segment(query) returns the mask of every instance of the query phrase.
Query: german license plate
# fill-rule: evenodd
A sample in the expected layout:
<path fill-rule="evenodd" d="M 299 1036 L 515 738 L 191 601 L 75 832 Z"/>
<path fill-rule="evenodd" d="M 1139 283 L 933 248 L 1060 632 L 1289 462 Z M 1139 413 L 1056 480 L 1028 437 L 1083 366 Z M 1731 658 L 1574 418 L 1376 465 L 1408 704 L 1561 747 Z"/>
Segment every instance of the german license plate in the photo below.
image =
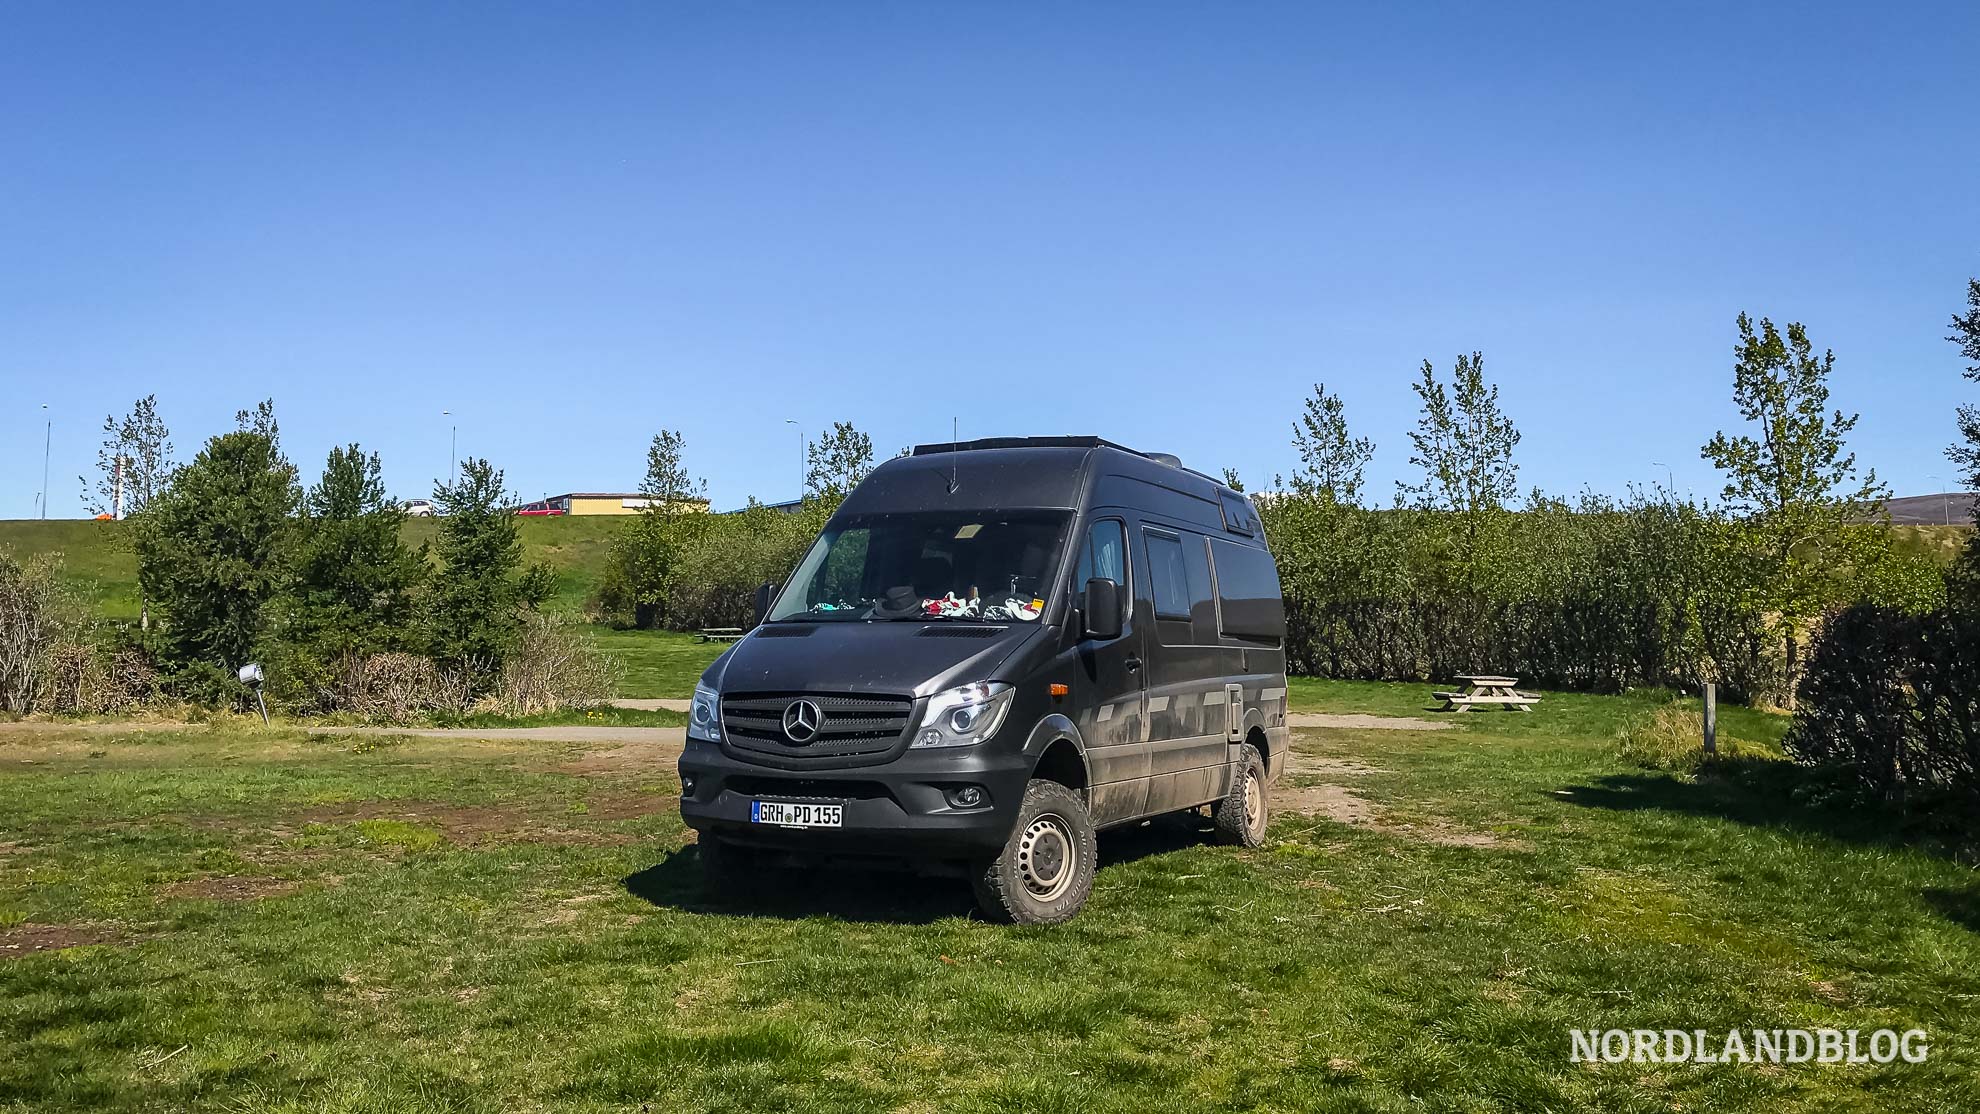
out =
<path fill-rule="evenodd" d="M 820 827 L 835 828 L 842 825 L 843 804 L 804 803 L 755 800 L 751 802 L 751 822 L 787 827 L 806 828 Z"/>

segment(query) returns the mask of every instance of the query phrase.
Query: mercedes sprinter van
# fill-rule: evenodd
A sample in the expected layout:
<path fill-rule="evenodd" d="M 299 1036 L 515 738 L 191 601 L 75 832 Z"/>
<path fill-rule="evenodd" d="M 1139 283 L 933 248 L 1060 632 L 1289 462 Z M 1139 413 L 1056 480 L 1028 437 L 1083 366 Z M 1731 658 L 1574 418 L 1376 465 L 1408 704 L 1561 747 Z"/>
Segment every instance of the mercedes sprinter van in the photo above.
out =
<path fill-rule="evenodd" d="M 1003 438 L 921 447 L 879 466 L 847 496 L 775 598 L 760 593 L 761 622 L 708 668 L 695 690 L 680 768 L 683 820 L 697 830 L 702 867 L 714 882 L 749 878 L 766 859 L 830 860 L 878 856 L 963 865 L 987 914 L 1026 925 L 1063 922 L 1078 912 L 1093 886 L 1096 831 L 1207 804 L 1224 840 L 1255 847 L 1266 833 L 1268 788 L 1285 767 L 1287 748 L 1284 618 L 1278 575 L 1254 506 L 1240 493 L 1163 455 L 1141 453 L 1092 437 Z"/>

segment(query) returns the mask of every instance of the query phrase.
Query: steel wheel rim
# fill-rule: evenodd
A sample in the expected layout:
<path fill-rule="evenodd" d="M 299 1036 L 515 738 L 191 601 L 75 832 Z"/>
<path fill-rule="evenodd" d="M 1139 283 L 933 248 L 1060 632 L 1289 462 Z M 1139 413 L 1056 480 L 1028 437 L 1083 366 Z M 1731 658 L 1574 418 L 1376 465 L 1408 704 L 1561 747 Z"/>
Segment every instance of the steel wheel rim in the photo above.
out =
<path fill-rule="evenodd" d="M 1062 896 L 1070 889 L 1079 865 L 1077 845 L 1066 822 L 1057 815 L 1048 813 L 1036 817 L 1024 830 L 1018 842 L 1016 863 L 1019 876 L 1028 895 L 1041 902 L 1051 902 Z"/>
<path fill-rule="evenodd" d="M 1247 776 L 1246 781 L 1244 799 L 1244 816 L 1247 831 L 1258 835 L 1262 830 L 1265 812 L 1264 793 L 1257 776 Z"/>

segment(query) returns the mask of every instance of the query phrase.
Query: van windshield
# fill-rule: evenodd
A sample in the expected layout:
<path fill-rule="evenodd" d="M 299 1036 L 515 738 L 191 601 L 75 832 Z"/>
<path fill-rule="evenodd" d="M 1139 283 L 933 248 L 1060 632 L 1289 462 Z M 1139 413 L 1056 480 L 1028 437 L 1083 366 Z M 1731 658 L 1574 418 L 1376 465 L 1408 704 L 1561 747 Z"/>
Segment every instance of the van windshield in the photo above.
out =
<path fill-rule="evenodd" d="M 766 619 L 770 621 L 918 621 L 1037 622 L 1047 605 L 1071 516 L 1063 512 L 943 512 L 856 517 L 832 524 L 811 547 Z"/>

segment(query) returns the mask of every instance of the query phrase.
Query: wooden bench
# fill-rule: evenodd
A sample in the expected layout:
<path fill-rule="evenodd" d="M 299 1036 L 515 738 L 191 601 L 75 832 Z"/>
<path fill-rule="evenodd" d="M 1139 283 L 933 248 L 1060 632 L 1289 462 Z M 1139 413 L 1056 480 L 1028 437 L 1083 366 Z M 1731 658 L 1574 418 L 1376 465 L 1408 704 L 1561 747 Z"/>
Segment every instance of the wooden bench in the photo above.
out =
<path fill-rule="evenodd" d="M 715 642 L 733 642 L 739 640 L 746 633 L 743 628 L 733 627 L 717 627 L 713 628 L 700 628 L 697 640 L 704 643 Z"/>
<path fill-rule="evenodd" d="M 1466 691 L 1440 691 L 1431 693 L 1433 697 L 1444 702 L 1443 711 L 1465 712 L 1476 706 L 1497 705 L 1513 711 L 1530 712 L 1531 706 L 1540 699 L 1537 695 L 1521 693 L 1514 688 L 1517 678 L 1493 675 L 1459 675 L 1456 679 L 1469 683 Z"/>

